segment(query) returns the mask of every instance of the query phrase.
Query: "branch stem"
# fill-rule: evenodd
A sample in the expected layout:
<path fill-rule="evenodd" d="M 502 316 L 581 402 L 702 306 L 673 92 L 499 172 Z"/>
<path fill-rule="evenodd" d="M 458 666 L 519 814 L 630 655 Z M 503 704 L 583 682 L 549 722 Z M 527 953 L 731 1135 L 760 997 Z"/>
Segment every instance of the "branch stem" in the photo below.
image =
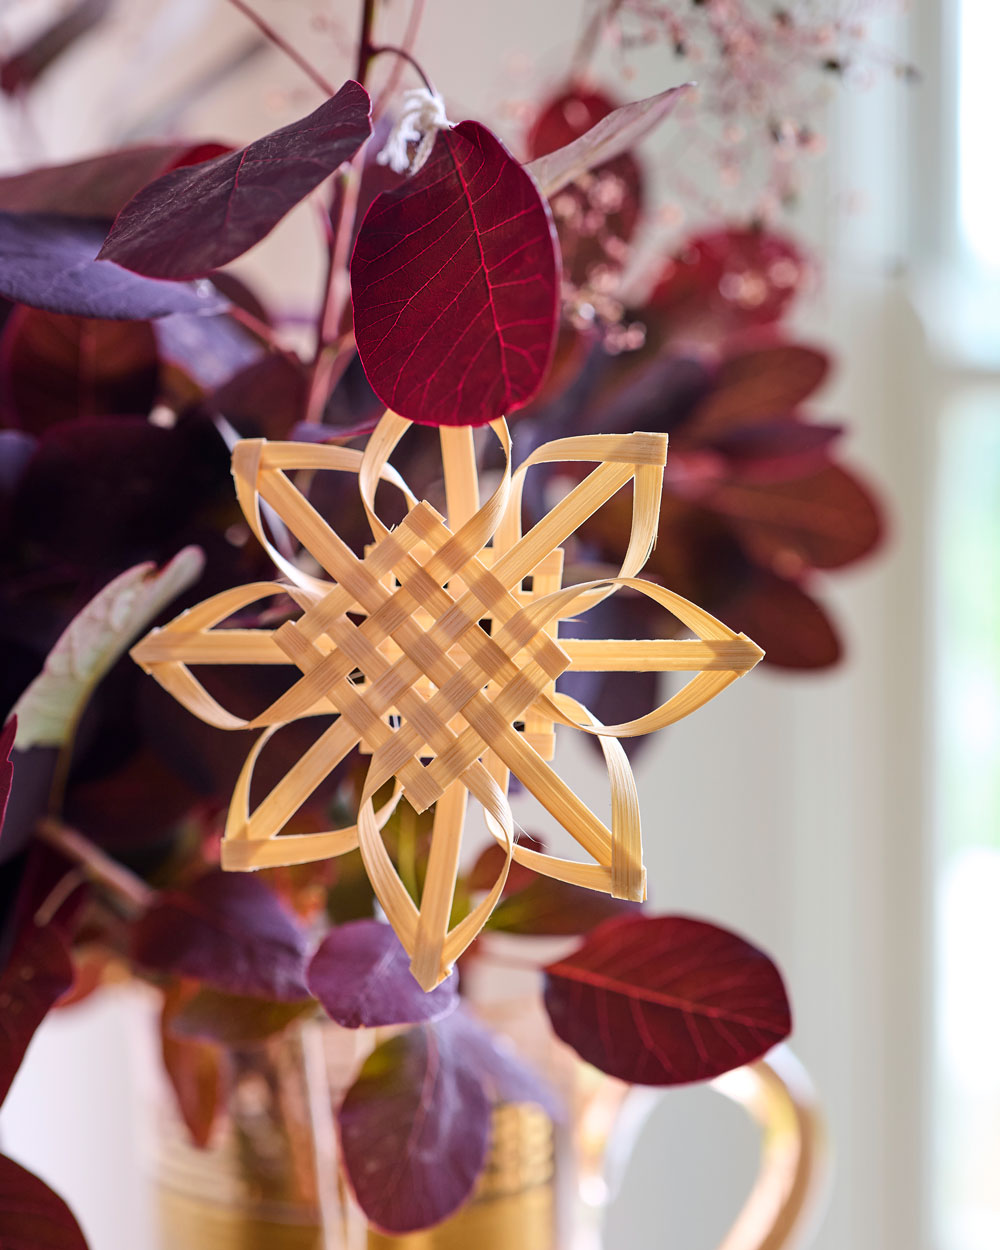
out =
<path fill-rule="evenodd" d="M 386 53 L 392 54 L 410 64 L 422 80 L 427 90 L 435 94 L 435 90 L 428 76 L 414 56 L 404 48 L 399 46 L 386 44 L 372 47 L 369 54 L 369 60 Z"/>
<path fill-rule="evenodd" d="M 50 817 L 43 817 L 38 823 L 36 832 L 39 838 L 82 867 L 91 880 L 104 886 L 134 910 L 145 912 L 156 898 L 156 891 L 130 870 L 113 859 L 82 834 Z"/>
<path fill-rule="evenodd" d="M 386 81 L 373 105 L 373 124 L 382 115 L 387 103 L 396 92 L 405 62 L 404 58 L 398 57 L 393 64 Z M 407 54 L 412 53 L 425 9 L 425 0 L 413 0 L 407 25 L 399 49 Z"/>
<path fill-rule="evenodd" d="M 259 15 L 243 0 L 229 0 L 227 1 L 257 27 L 266 39 L 292 60 L 328 98 L 336 93 L 336 88 L 300 53 L 273 27 Z"/>
<path fill-rule="evenodd" d="M 356 72 L 355 76 L 357 81 L 364 87 L 373 50 L 372 38 L 375 14 L 375 0 L 363 0 Z"/>

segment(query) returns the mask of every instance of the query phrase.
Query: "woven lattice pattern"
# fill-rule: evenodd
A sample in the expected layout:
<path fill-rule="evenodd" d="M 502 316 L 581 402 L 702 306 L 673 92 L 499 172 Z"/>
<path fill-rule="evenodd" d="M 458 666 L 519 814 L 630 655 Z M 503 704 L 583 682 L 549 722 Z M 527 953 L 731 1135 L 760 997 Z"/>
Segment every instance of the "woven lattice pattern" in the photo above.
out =
<path fill-rule="evenodd" d="M 758 662 L 760 649 L 678 595 L 636 577 L 655 537 L 667 439 L 651 434 L 564 439 L 540 448 L 513 474 L 506 425 L 494 426 L 508 464 L 491 497 L 481 502 L 471 430 L 441 431 L 448 517 L 413 497 L 388 460 L 408 424 L 390 412 L 361 453 L 343 448 L 253 440 L 236 445 L 232 468 L 246 519 L 286 580 L 224 591 L 151 634 L 132 651 L 136 660 L 194 713 L 221 728 L 262 730 L 234 791 L 223 844 L 223 866 L 241 870 L 321 859 L 359 846 L 381 904 L 412 956 L 414 973 L 426 987 L 436 983 L 475 936 L 498 899 L 512 860 L 567 881 L 634 899 L 645 896 L 637 793 L 619 738 L 653 731 L 690 713 Z M 619 726 L 604 726 L 556 687 L 557 678 L 568 670 L 687 670 L 696 676 L 653 713 Z M 559 621 L 579 614 L 622 587 L 644 594 L 668 610 L 697 636 L 683 641 L 559 640 Z M 634 516 L 627 553 L 618 577 L 564 588 L 562 543 L 613 494 L 631 486 Z M 243 720 L 219 705 L 193 674 L 191 666 L 223 663 L 286 664 L 296 676 L 287 690 L 256 718 Z M 371 757 L 356 826 L 310 834 L 283 834 L 290 818 L 355 747 Z M 506 865 L 488 894 L 458 925 L 448 928 L 469 794 L 481 802 L 488 829 L 504 849 Z M 550 766 L 559 725 L 597 734 L 607 762 L 611 793 L 610 827 L 590 810 Z M 299 491 L 295 475 L 321 469 L 355 474 L 374 539 L 358 556 Z M 434 806 L 432 845 L 421 905 L 410 899 L 381 840 L 379 829 L 403 797 L 419 812 Z M 578 841 L 589 859 L 578 863 L 518 847 L 506 792 L 513 773 Z M 291 720 L 335 713 L 335 720 L 252 812 L 249 797 L 254 767 L 267 738 Z M 538 524 L 522 534 L 520 518 L 524 476 L 533 465 L 562 461 L 594 464 Z M 228 628 L 223 624 L 234 612 L 279 593 L 292 597 L 299 614 L 273 630 Z M 392 530 L 378 518 L 374 496 L 381 481 L 403 490 L 409 510 Z M 284 527 L 310 559 L 291 560 L 271 541 L 275 525 Z M 374 796 L 390 780 L 394 797 L 376 811 Z M 318 565 L 323 577 L 302 571 L 305 563 Z"/>

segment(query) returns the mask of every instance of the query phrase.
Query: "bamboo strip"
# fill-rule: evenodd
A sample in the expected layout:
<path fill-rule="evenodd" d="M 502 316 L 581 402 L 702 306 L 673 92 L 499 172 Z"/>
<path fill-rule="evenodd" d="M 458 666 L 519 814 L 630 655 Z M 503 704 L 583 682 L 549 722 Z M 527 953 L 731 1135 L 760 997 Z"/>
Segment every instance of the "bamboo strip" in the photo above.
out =
<path fill-rule="evenodd" d="M 214 725 L 264 730 L 248 757 L 234 791 L 223 846 L 223 865 L 240 870 L 325 857 L 359 846 L 378 899 L 411 956 L 414 975 L 427 988 L 439 981 L 479 930 L 499 898 L 511 861 L 562 880 L 635 900 L 645 896 L 638 795 L 620 738 L 650 732 L 695 710 L 756 663 L 762 653 L 752 642 L 670 591 L 637 578 L 656 535 L 666 438 L 655 434 L 580 436 L 541 446 L 512 473 L 509 434 L 502 420 L 492 427 L 505 457 L 505 470 L 486 501 L 480 499 L 473 432 L 465 427 L 439 431 L 449 523 L 413 494 L 388 462 L 409 424 L 388 412 L 362 453 L 335 447 L 250 440 L 234 448 L 233 471 L 243 515 L 288 583 L 259 583 L 215 596 L 143 639 L 132 655 L 183 704 Z M 655 711 L 622 725 L 602 726 L 586 708 L 555 689 L 563 671 L 685 671 L 695 676 Z M 632 519 L 626 554 L 616 577 L 563 588 L 561 544 L 592 514 L 630 482 L 633 486 Z M 697 636 L 690 640 L 559 640 L 559 623 L 626 587 L 659 603 Z M 345 756 L 358 745 L 372 755 L 355 826 L 308 835 L 282 834 L 290 818 Z M 211 697 L 188 666 L 217 663 L 292 665 L 299 676 L 284 694 L 250 721 L 234 716 Z M 285 474 L 325 469 L 355 474 L 374 540 L 362 557 L 355 554 Z M 452 929 L 448 928 L 470 793 L 482 803 L 488 829 L 504 851 L 504 865 L 483 899 Z M 547 763 L 557 723 L 597 735 L 607 766 L 611 803 L 609 828 Z M 381 839 L 381 827 L 403 794 L 418 811 L 436 804 L 430 853 L 420 906 L 411 899 Z M 507 788 L 512 772 L 577 840 L 592 862 L 576 863 L 515 845 Z M 291 720 L 333 712 L 337 718 L 251 812 L 248 798 L 258 757 L 273 733 Z M 521 531 L 521 498 L 528 469 L 561 460 L 595 465 L 526 534 Z M 249 605 L 285 593 L 299 613 L 274 629 L 225 628 L 220 622 Z M 273 547 L 264 517 L 270 514 L 314 558 L 326 576 L 314 577 Z M 391 530 L 378 516 L 375 494 L 382 481 L 402 490 L 409 511 Z M 376 813 L 373 796 L 387 779 L 395 780 L 393 798 Z"/>

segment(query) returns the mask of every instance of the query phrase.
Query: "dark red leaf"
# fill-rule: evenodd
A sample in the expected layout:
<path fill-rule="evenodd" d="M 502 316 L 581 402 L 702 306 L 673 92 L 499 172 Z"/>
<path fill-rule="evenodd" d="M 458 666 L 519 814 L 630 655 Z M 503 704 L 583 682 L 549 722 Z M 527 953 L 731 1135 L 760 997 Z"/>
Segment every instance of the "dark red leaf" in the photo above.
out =
<path fill-rule="evenodd" d="M 491 888 L 502 871 L 506 860 L 505 852 L 497 843 L 491 841 L 480 854 L 467 875 L 466 882 L 469 889 L 487 891 Z M 530 869 L 512 860 L 501 896 L 505 898 L 526 888 L 538 875 Z M 543 840 L 531 834 L 519 833 L 516 839 L 518 844 L 541 853 L 546 849 Z"/>
<path fill-rule="evenodd" d="M 331 438 L 346 439 L 368 434 L 374 429 L 386 409 L 373 391 L 356 352 L 352 352 L 352 357 L 329 397 L 323 413 L 323 424 L 314 431 L 323 439 Z M 298 425 L 292 437 L 299 441 L 310 441 L 305 429 L 307 422 Z"/>
<path fill-rule="evenodd" d="M 240 370 L 209 396 L 207 402 L 212 410 L 224 416 L 243 437 L 289 438 L 293 427 L 304 417 L 308 387 L 308 379 L 305 367 L 283 355 L 267 354 Z"/>
<path fill-rule="evenodd" d="M 228 1082 L 228 1066 L 225 1053 L 221 1047 L 210 1042 L 176 1037 L 170 1030 L 170 1021 L 179 1004 L 184 1001 L 185 991 L 175 986 L 165 995 L 160 1031 L 162 1056 L 166 1073 L 176 1096 L 178 1109 L 195 1145 L 203 1149 L 210 1144 L 223 1104 Z"/>
<path fill-rule="evenodd" d="M 634 912 L 638 905 L 613 898 L 609 895 L 533 874 L 535 880 L 497 905 L 487 924 L 488 929 L 521 934 L 544 935 L 582 935 L 611 918 Z"/>
<path fill-rule="evenodd" d="M 118 415 L 146 416 L 155 399 L 159 370 L 156 340 L 151 324 L 141 321 L 112 321 L 70 317 L 21 306 L 15 308 L 0 337 L 0 382 L 4 413 L 10 423 L 37 434 L 60 422 L 83 417 Z"/>
<path fill-rule="evenodd" d="M 77 1222 L 65 1202 L 39 1178 L 7 1157 L 0 1155 L 0 1245 L 5 1250 L 87 1250 L 86 1242 Z"/>
<path fill-rule="evenodd" d="M 0 210 L 19 213 L 50 213 L 82 218 L 111 220 L 128 200 L 153 179 L 173 168 L 210 159 L 229 149 L 219 143 L 166 143 L 136 146 L 103 153 L 67 164 L 44 166 L 0 178 Z"/>
<path fill-rule="evenodd" d="M 648 302 L 647 317 L 671 335 L 715 342 L 732 335 L 777 323 L 808 278 L 809 267 L 799 248 L 789 238 L 754 227 L 734 227 L 692 236 L 666 266 Z"/>
<path fill-rule="evenodd" d="M 536 159 L 568 144 L 581 136 L 616 107 L 603 92 L 589 91 L 582 87 L 575 87 L 563 92 L 543 107 L 534 121 L 527 140 L 528 159 Z"/>
<path fill-rule="evenodd" d="M 408 955 L 391 927 L 375 920 L 362 919 L 333 927 L 319 947 L 308 966 L 307 985 L 329 1016 L 343 1027 L 354 1028 L 425 1022 L 439 1019 L 454 1010 L 458 1002 L 457 978 L 453 975 L 426 994 L 410 973 Z"/>
<path fill-rule="evenodd" d="M 138 964 L 148 970 L 198 980 L 226 993 L 295 1002 L 310 997 L 305 982 L 306 937 L 296 921 L 265 883 L 250 875 L 212 871 L 201 877 L 188 890 L 165 893 L 134 926 L 132 954 Z"/>
<path fill-rule="evenodd" d="M 157 848 L 168 841 L 182 820 L 202 797 L 193 790 L 144 743 L 140 742 L 126 760 L 119 762 L 101 777 L 85 776 L 71 780 L 66 796 L 65 813 L 67 820 L 103 849 L 122 856 Z M 100 739 L 95 745 L 98 751 L 102 744 Z"/>
<path fill-rule="evenodd" d="M 814 474 L 828 464 L 830 447 L 843 433 L 843 426 L 813 423 L 790 417 L 771 421 L 739 426 L 711 440 L 711 447 L 726 459 L 725 472 L 730 477 L 749 482 L 768 483 Z"/>
<path fill-rule="evenodd" d="M 576 887 L 539 874 L 513 861 L 499 902 L 487 922 L 488 929 L 522 934 L 569 935 L 583 934 L 609 918 L 635 910 L 635 905 L 599 892 Z M 505 855 L 499 845 L 492 843 L 483 850 L 465 880 L 470 890 L 487 890 L 492 887 L 505 862 Z M 530 835 L 520 834 L 518 844 L 539 852 L 544 851 L 543 841 Z"/>
<path fill-rule="evenodd" d="M 104 235 L 103 224 L 48 214 L 22 214 L 0 213 L 0 296 L 56 313 L 116 320 L 146 320 L 176 313 L 220 313 L 227 302 L 208 286 L 184 286 L 143 277 L 95 257 Z"/>
<path fill-rule="evenodd" d="M 72 964 L 66 943 L 59 928 L 54 925 L 38 926 L 30 916 L 22 925 L 9 959 L 0 974 L 0 1104 L 5 1097 L 35 1032 L 55 1002 L 71 987 L 74 977 Z"/>
<path fill-rule="evenodd" d="M 840 568 L 870 554 L 882 540 L 883 524 L 880 507 L 871 493 L 853 473 L 833 464 L 810 476 L 760 485 L 750 482 L 727 483 L 713 490 L 707 501 L 713 509 L 729 518 L 755 561 L 784 577 L 796 577 L 809 568 Z"/>
<path fill-rule="evenodd" d="M 759 569 L 748 586 L 727 603 L 726 616 L 765 650 L 765 665 L 794 670 L 811 670 L 829 667 L 839 662 L 843 654 L 843 647 L 837 631 L 823 607 L 798 584 Z"/>
<path fill-rule="evenodd" d="M 342 164 L 353 157 L 371 133 L 369 96 L 359 84 L 349 80 L 337 93 L 309 115 L 251 143 L 243 149 L 167 173 L 138 192 L 121 210 L 99 255 L 145 276 L 175 279 L 201 277 L 239 257 L 265 237 L 284 216 Z"/>
<path fill-rule="evenodd" d="M 546 968 L 545 1005 L 556 1033 L 586 1060 L 611 1075 L 636 1084 L 669 1085 L 710 1079 L 757 1059 L 788 1035 L 791 1027 L 790 1009 L 780 974 L 770 958 L 741 938 L 705 922 L 681 916 L 637 917 L 608 921 L 572 953 Z"/>
<path fill-rule="evenodd" d="M 382 402 L 410 420 L 432 425 L 481 425 L 525 405 L 539 389 L 553 353 L 558 312 L 558 260 L 549 210 L 530 177 L 485 126 L 469 121 L 439 133 L 428 164 L 398 189 L 376 198 L 357 238 L 351 268 L 355 331 L 359 352 L 371 385 Z"/>
<path fill-rule="evenodd" d="M 369 1222 L 388 1234 L 401 1234 L 438 1224 L 462 1205 L 471 1194 L 485 1162 L 490 1130 L 490 1104 L 481 1080 L 463 1060 L 452 1036 L 435 1025 L 414 1027 L 375 1048 L 345 1097 L 337 1115 L 344 1169 L 356 1197 Z"/>
<path fill-rule="evenodd" d="M 29 88 L 66 51 L 79 39 L 100 24 L 111 7 L 111 0 L 77 0 L 68 10 L 44 29 L 26 46 L 13 56 L 5 60 L 0 68 L 0 90 L 9 95 Z"/>
<path fill-rule="evenodd" d="M 634 234 L 642 209 L 643 181 L 641 168 L 631 152 L 623 152 L 589 170 L 583 177 L 558 191 L 551 199 L 551 207 L 558 232 L 564 271 L 569 280 L 579 286 L 621 269 L 627 256 L 626 246 Z M 539 158 L 576 140 L 615 109 L 615 103 L 601 93 L 575 89 L 558 96 L 538 116 L 529 138 L 530 157 Z"/>
<path fill-rule="evenodd" d="M 186 542 L 196 542 L 218 528 L 221 517 L 234 516 L 227 448 L 209 420 L 181 420 L 172 428 L 163 428 L 144 421 L 109 417 L 63 424 L 47 431 L 23 474 L 12 507 L 11 527 L 38 559 L 39 554 L 61 566 L 117 571 L 148 559 L 165 562 Z"/>
<path fill-rule="evenodd" d="M 226 1046 L 246 1045 L 263 1041 L 283 1031 L 296 1021 L 315 1012 L 315 1004 L 310 1000 L 299 1002 L 280 1002 L 259 998 L 227 994 L 202 986 L 176 1006 L 165 1020 L 165 1027 L 172 1037 L 182 1040 L 214 1042 Z"/>
<path fill-rule="evenodd" d="M 730 431 L 733 427 L 789 415 L 818 389 L 829 372 L 830 360 L 823 352 L 799 345 L 787 344 L 729 356 L 721 365 L 710 394 L 699 407 L 693 419 L 700 437 L 710 437 Z"/>

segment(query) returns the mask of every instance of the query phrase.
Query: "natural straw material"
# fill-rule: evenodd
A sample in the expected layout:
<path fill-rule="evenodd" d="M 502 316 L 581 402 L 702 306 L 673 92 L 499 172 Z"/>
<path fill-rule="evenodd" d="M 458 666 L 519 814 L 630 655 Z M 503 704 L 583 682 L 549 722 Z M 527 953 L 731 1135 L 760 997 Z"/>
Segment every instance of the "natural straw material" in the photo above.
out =
<path fill-rule="evenodd" d="M 695 710 L 759 661 L 761 649 L 682 597 L 637 576 L 655 542 L 667 441 L 663 434 L 595 435 L 556 440 L 539 448 L 512 474 L 508 429 L 502 420 L 492 426 L 506 459 L 505 469 L 490 497 L 481 502 L 472 430 L 461 427 L 440 431 L 448 520 L 412 494 L 388 460 L 410 423 L 389 411 L 362 452 L 341 447 L 248 440 L 236 445 L 232 460 L 237 493 L 247 521 L 285 579 L 223 591 L 150 634 L 132 650 L 135 659 L 194 714 L 223 729 L 263 729 L 239 777 L 230 807 L 222 850 L 223 867 L 242 870 L 314 861 L 359 847 L 380 904 L 411 956 L 414 975 L 427 989 L 439 982 L 482 927 L 502 890 L 512 860 L 559 879 L 637 901 L 645 896 L 637 793 L 621 738 L 658 730 Z M 623 724 L 605 727 L 577 702 L 556 690 L 556 679 L 565 671 L 693 671 L 690 682 L 652 713 Z M 614 494 L 631 483 L 634 495 L 628 549 L 617 577 L 562 587 L 562 543 Z M 558 639 L 559 622 L 588 610 L 621 587 L 660 603 L 697 637 L 690 641 Z M 209 664 L 291 664 L 300 674 L 292 686 L 260 715 L 247 721 L 227 711 L 207 692 L 188 666 Z M 355 826 L 318 833 L 283 834 L 289 820 L 336 766 L 356 747 L 372 756 Z M 488 829 L 505 852 L 504 866 L 483 900 L 455 926 L 448 929 L 469 793 L 482 804 Z M 607 827 L 550 767 L 557 724 L 596 734 L 606 759 L 611 791 L 611 825 Z M 323 470 L 355 473 L 374 542 L 356 556 L 300 491 L 289 474 Z M 381 839 L 381 828 L 402 796 L 419 812 L 435 805 L 431 853 L 420 907 L 411 899 Z M 592 863 L 560 859 L 517 845 L 507 791 L 512 772 L 584 848 Z M 333 714 L 337 718 L 251 813 L 249 800 L 254 769 L 263 746 L 280 727 L 302 717 Z M 525 475 L 534 464 L 574 462 L 595 465 L 524 535 L 520 526 Z M 237 611 L 275 595 L 290 596 L 299 614 L 276 629 L 217 628 Z M 283 524 L 327 577 L 316 577 L 277 550 L 264 527 Z M 402 490 L 409 511 L 393 530 L 378 518 L 374 499 L 380 481 Z M 373 797 L 389 781 L 393 796 L 376 811 Z"/>

